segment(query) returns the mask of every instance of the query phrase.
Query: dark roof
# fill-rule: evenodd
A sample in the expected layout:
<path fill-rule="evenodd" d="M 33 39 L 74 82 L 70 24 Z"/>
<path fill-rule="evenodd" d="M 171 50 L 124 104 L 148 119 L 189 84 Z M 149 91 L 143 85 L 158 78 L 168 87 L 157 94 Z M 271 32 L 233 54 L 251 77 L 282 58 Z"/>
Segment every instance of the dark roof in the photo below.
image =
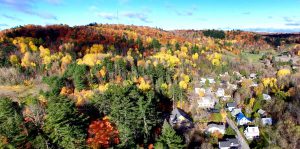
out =
<path fill-rule="evenodd" d="M 227 107 L 237 107 L 237 103 L 235 102 L 229 102 L 228 104 L 227 102 Z"/>
<path fill-rule="evenodd" d="M 239 141 L 235 138 L 230 138 L 232 139 L 227 139 L 224 141 L 219 141 L 219 145 L 220 149 L 222 147 L 238 147 L 239 145 Z"/>
<path fill-rule="evenodd" d="M 188 120 L 192 122 L 192 120 L 189 115 L 182 110 L 183 109 L 176 108 L 174 109 L 173 110 L 170 117 L 171 121 L 175 121 L 174 120 L 176 121 L 179 116 L 183 116 L 184 117 Z"/>

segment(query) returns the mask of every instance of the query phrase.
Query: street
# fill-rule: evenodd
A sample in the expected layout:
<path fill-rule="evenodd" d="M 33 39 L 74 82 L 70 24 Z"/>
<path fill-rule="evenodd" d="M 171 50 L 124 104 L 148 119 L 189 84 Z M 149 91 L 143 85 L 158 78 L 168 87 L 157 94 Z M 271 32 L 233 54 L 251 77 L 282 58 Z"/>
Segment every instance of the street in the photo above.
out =
<path fill-rule="evenodd" d="M 244 138 L 242 134 L 241 134 L 239 130 L 233 121 L 227 117 L 226 116 L 226 120 L 229 126 L 234 130 L 235 130 L 237 139 L 239 140 L 240 144 L 242 149 L 250 149 L 250 148 L 247 142 Z"/>

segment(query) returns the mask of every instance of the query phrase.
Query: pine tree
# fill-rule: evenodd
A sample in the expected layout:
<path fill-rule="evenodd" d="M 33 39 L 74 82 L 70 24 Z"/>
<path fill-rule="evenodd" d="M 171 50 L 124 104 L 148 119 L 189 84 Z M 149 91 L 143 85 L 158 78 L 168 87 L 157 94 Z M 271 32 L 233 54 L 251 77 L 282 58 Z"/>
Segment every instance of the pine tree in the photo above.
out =
<path fill-rule="evenodd" d="M 181 137 L 177 135 L 175 131 L 167 121 L 165 119 L 162 129 L 162 133 L 157 142 L 155 145 L 157 147 L 163 148 L 166 149 L 181 149 L 185 147 L 183 143 L 183 141 Z"/>
<path fill-rule="evenodd" d="M 24 142 L 26 138 L 26 134 L 23 133 L 25 128 L 23 121 L 23 118 L 20 112 L 19 106 L 14 103 L 11 99 L 7 98 L 0 98 L 0 148 L 4 147 L 10 144 L 16 147 L 21 145 L 25 143 Z M 2 139 L 6 140 L 7 144 L 2 144 L 3 140 Z"/>
<path fill-rule="evenodd" d="M 76 110 L 75 103 L 65 97 L 59 96 L 57 97 L 51 97 L 49 100 L 46 110 L 46 116 L 44 130 L 48 135 L 52 142 L 58 144 L 59 147 L 64 148 L 77 148 L 84 147 L 85 145 L 86 131 L 87 133 L 86 127 L 87 129 L 86 117 L 85 117 Z"/>
<path fill-rule="evenodd" d="M 119 132 L 120 142 L 119 146 L 122 148 L 129 148 L 135 146 L 136 143 L 148 143 L 150 139 L 151 133 L 151 129 L 160 122 L 158 117 L 158 113 L 155 107 L 154 92 L 150 91 L 146 92 L 141 91 L 136 85 L 131 84 L 126 86 L 114 85 L 110 85 L 109 87 L 103 95 L 98 95 L 92 100 L 97 108 L 103 113 L 108 115 L 113 123 L 115 123 Z"/>

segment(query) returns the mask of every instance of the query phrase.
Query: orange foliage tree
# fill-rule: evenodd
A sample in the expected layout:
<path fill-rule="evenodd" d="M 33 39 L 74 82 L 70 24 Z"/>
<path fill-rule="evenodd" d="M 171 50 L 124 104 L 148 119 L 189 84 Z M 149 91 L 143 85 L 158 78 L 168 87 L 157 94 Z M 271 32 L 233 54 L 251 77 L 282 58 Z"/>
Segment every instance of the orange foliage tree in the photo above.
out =
<path fill-rule="evenodd" d="M 99 120 L 93 121 L 92 122 L 89 126 L 88 131 L 88 136 L 87 143 L 90 147 L 95 149 L 100 148 L 107 148 L 115 144 L 119 144 L 118 131 L 112 125 L 109 121 L 107 117 L 104 117 L 103 120 Z"/>

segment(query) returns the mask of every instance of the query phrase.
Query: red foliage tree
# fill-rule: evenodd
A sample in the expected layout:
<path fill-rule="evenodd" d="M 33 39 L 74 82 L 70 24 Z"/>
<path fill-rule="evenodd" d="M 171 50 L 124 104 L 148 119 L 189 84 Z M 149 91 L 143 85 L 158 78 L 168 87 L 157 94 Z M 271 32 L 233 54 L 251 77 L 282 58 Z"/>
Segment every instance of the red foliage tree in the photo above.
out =
<path fill-rule="evenodd" d="M 107 148 L 115 144 L 117 144 L 119 143 L 118 132 L 116 128 L 110 123 L 107 117 L 105 117 L 101 120 L 97 120 L 93 121 L 92 122 L 89 126 L 88 131 L 88 135 L 87 144 L 92 148 Z"/>

